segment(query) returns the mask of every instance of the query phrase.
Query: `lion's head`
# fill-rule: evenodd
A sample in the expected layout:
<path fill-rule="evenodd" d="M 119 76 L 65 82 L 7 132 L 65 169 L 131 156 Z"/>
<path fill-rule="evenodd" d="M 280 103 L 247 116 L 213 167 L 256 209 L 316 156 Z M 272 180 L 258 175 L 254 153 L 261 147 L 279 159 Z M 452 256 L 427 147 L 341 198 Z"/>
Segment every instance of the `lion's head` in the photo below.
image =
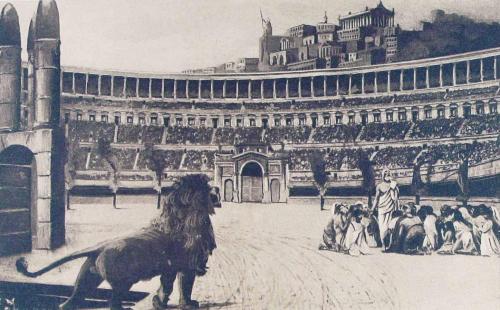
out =
<path fill-rule="evenodd" d="M 161 215 L 152 221 L 152 227 L 165 233 L 180 243 L 188 256 L 193 259 L 192 263 L 198 268 L 206 263 L 208 256 L 216 246 L 213 230 L 210 219 L 210 215 L 215 214 L 215 208 L 221 207 L 219 192 L 217 188 L 209 185 L 209 178 L 203 174 L 197 174 L 181 177 L 172 187 L 172 191 L 165 197 L 162 210 Z"/>

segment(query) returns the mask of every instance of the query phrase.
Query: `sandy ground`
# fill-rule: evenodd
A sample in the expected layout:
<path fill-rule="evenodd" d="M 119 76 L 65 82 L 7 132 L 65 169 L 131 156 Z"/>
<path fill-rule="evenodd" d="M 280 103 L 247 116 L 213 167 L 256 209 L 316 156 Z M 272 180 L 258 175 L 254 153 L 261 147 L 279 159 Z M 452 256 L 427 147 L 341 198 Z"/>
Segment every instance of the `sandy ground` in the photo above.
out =
<path fill-rule="evenodd" d="M 216 309 L 455 309 L 500 309 L 500 258 L 464 256 L 408 256 L 382 253 L 375 249 L 372 255 L 353 257 L 342 254 L 317 250 L 322 231 L 330 215 L 329 211 L 319 212 L 319 206 L 285 205 L 230 204 L 226 203 L 213 219 L 218 248 L 209 262 L 210 271 L 196 282 L 193 298 L 198 299 L 205 308 Z M 114 210 L 108 205 L 77 205 L 67 216 L 68 229 L 67 246 L 54 252 L 36 251 L 27 256 L 34 268 L 40 267 L 54 259 L 72 251 L 140 228 L 156 215 L 155 207 L 149 206 L 129 205 L 122 209 Z M 63 284 L 72 284 L 82 260 L 65 265 L 35 280 L 39 282 Z M 12 272 L 15 257 L 0 259 L 1 279 L 29 280 Z M 150 281 L 138 283 L 132 289 L 154 293 L 159 284 L 159 279 L 155 278 Z M 134 309 L 150 309 L 151 296 L 137 305 Z M 172 303 L 177 305 L 177 292 L 173 291 Z"/>

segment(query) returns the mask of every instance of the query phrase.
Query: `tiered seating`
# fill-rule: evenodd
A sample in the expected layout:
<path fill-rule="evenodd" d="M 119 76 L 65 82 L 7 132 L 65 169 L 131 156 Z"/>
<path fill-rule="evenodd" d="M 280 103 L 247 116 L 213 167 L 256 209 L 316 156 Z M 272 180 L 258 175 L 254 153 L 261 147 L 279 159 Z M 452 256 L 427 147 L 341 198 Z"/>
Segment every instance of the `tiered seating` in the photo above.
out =
<path fill-rule="evenodd" d="M 242 127 L 234 128 L 225 127 L 221 128 L 217 128 L 215 134 L 215 144 L 231 145 L 232 144 L 254 144 L 262 142 L 262 128 L 256 127 Z"/>
<path fill-rule="evenodd" d="M 309 158 L 312 151 L 310 150 L 294 150 L 289 153 L 290 157 L 290 169 L 296 171 L 303 171 L 310 170 L 310 167 Z"/>
<path fill-rule="evenodd" d="M 97 150 L 93 149 L 92 150 L 90 154 L 89 165 L 89 170 L 108 170 L 108 167 L 103 159 L 98 155 Z"/>
<path fill-rule="evenodd" d="M 274 127 L 266 129 L 264 140 L 269 143 L 279 143 L 285 140 L 290 143 L 307 143 L 308 139 L 312 129 L 308 126 L 302 126 L 300 127 Z"/>
<path fill-rule="evenodd" d="M 440 138 L 453 137 L 457 136 L 459 129 L 464 119 L 458 118 L 454 118 L 452 119 L 437 119 L 417 121 L 414 126 L 410 135 L 412 139 L 433 138 Z"/>
<path fill-rule="evenodd" d="M 102 123 L 83 121 L 73 121 L 69 123 L 69 134 L 73 141 L 82 142 L 95 142 L 100 137 L 104 137 L 109 141 L 113 141 L 114 131 L 115 124 Z"/>
<path fill-rule="evenodd" d="M 391 96 L 379 96 L 375 97 L 362 97 L 346 98 L 343 102 L 345 106 L 353 106 L 351 107 L 365 105 L 382 104 L 386 104 L 391 103 L 393 97 Z"/>
<path fill-rule="evenodd" d="M 490 86 L 492 87 L 480 88 L 464 89 L 460 89 L 449 91 L 447 95 L 447 99 L 455 99 L 467 97 L 480 96 L 494 96 L 498 89 L 498 86 Z"/>
<path fill-rule="evenodd" d="M 386 166 L 393 168 L 408 168 L 413 166 L 413 162 L 417 155 L 421 152 L 422 148 L 420 147 L 401 147 L 395 148 L 391 147 L 387 147 L 379 150 L 376 154 L 374 158 L 376 165 L 381 167 Z"/>
<path fill-rule="evenodd" d="M 398 122 L 396 123 L 370 123 L 366 125 L 362 132 L 360 136 L 360 140 L 365 141 L 376 141 L 399 140 L 403 140 L 408 130 L 411 126 L 409 122 Z"/>
<path fill-rule="evenodd" d="M 126 125 L 119 125 L 118 129 L 117 138 L 117 142 L 120 143 L 129 143 L 134 144 L 139 143 L 142 138 L 142 130 L 143 130 L 142 126 L 138 125 L 132 125 L 128 124 Z"/>
<path fill-rule="evenodd" d="M 496 114 L 488 114 L 490 115 L 473 116 L 469 116 L 465 121 L 460 133 L 465 136 L 472 135 L 487 134 L 496 133 L 500 132 L 500 115 Z"/>
<path fill-rule="evenodd" d="M 326 154 L 325 160 L 326 162 L 326 166 L 328 170 L 340 170 L 342 165 L 343 159 L 345 155 L 345 151 L 343 150 L 333 150 Z"/>
<path fill-rule="evenodd" d="M 348 142 L 352 142 L 355 140 L 361 129 L 361 125 L 335 125 L 333 126 L 317 127 L 312 137 L 313 142 L 320 143 L 325 143 Z"/>
<path fill-rule="evenodd" d="M 203 166 L 205 166 L 205 169 L 214 169 L 214 165 L 215 153 L 214 151 L 191 151 L 191 150 L 186 152 L 186 154 L 183 167 L 189 170 L 201 170 Z M 205 165 L 202 164 L 204 160 L 206 160 Z"/>
<path fill-rule="evenodd" d="M 116 148 L 112 150 L 112 151 L 118 161 L 120 169 L 123 170 L 131 170 L 133 169 L 137 151 L 136 149 L 126 149 Z"/>
<path fill-rule="evenodd" d="M 168 127 L 166 130 L 166 144 L 210 144 L 213 131 L 213 128 L 207 128 L 199 127 L 201 128 L 189 127 L 183 127 L 178 126 L 174 127 Z"/>
<path fill-rule="evenodd" d="M 163 133 L 163 128 L 165 127 L 155 126 L 145 126 L 143 127 L 142 138 L 142 142 L 145 143 L 160 144 L 161 142 L 162 137 Z"/>
<path fill-rule="evenodd" d="M 161 150 L 162 156 L 166 162 L 168 164 L 167 165 L 166 169 L 171 170 L 178 170 L 180 167 L 181 162 L 184 151 L 176 150 Z M 144 150 L 140 152 L 137 167 L 140 170 L 148 170 L 148 160 L 146 157 L 146 153 Z"/>
<path fill-rule="evenodd" d="M 442 91 L 438 92 L 421 93 L 411 94 L 406 94 L 396 95 L 394 101 L 394 102 L 398 103 L 403 102 L 429 102 L 443 99 L 446 93 Z"/>
<path fill-rule="evenodd" d="M 491 159 L 500 157 L 500 146 L 498 141 L 489 141 L 491 142 L 482 143 L 478 143 L 476 148 L 471 156 L 471 163 L 474 164 L 482 162 Z"/>

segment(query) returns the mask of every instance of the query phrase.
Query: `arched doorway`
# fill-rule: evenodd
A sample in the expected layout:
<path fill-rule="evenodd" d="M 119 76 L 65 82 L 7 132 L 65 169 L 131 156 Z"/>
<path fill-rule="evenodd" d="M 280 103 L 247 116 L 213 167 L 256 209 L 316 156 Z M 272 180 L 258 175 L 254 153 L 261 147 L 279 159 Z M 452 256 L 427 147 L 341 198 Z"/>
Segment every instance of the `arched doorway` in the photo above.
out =
<path fill-rule="evenodd" d="M 242 185 L 241 192 L 242 202 L 262 202 L 263 196 L 263 172 L 261 167 L 258 163 L 254 162 L 249 162 L 243 167 L 241 175 Z"/>
<path fill-rule="evenodd" d="M 224 201 L 228 202 L 232 202 L 233 200 L 233 182 L 231 179 L 227 179 L 224 183 Z"/>
<path fill-rule="evenodd" d="M 32 209 L 31 205 L 36 206 L 36 194 L 36 165 L 33 154 L 29 149 L 23 146 L 13 145 L 0 152 L 0 255 L 8 255 L 23 252 L 30 251 L 35 240 L 31 239 L 36 237 L 36 208 Z"/>
<path fill-rule="evenodd" d="M 275 203 L 280 202 L 280 183 L 278 179 L 273 179 L 271 182 L 270 186 L 271 190 L 271 202 Z"/>

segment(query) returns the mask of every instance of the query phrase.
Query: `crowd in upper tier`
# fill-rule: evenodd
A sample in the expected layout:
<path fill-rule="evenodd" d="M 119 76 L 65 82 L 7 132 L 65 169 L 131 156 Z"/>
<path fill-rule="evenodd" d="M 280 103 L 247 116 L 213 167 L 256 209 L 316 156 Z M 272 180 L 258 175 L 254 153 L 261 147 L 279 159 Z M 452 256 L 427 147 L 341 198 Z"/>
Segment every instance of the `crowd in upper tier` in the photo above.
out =
<path fill-rule="evenodd" d="M 406 121 L 382 123 L 354 124 L 347 125 L 343 124 L 315 127 L 303 125 L 299 126 L 286 126 L 266 128 L 258 127 L 221 127 L 217 128 L 205 127 L 192 127 L 176 126 L 170 127 L 131 125 L 127 124 L 116 125 L 112 124 L 86 121 L 69 121 L 69 136 L 78 142 L 93 142 L 102 137 L 112 142 L 130 144 L 145 144 L 149 143 L 158 144 L 164 143 L 169 144 L 204 145 L 219 144 L 226 145 L 239 144 L 270 143 L 276 144 L 282 142 L 295 144 L 312 143 L 346 143 L 358 141 L 388 141 L 410 139 L 423 139 L 446 138 L 461 136 L 472 136 L 482 134 L 494 134 L 500 132 L 500 115 L 496 114 L 476 115 L 465 118 L 438 119 L 420 120 L 413 122 Z"/>

